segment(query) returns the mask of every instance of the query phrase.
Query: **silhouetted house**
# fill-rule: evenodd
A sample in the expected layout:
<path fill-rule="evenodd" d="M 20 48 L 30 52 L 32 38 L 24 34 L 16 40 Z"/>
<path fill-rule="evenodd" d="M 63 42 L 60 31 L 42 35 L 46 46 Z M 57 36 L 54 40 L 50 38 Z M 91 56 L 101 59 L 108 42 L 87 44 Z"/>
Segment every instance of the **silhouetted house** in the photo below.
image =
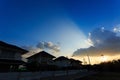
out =
<path fill-rule="evenodd" d="M 42 65 L 53 65 L 53 58 L 54 58 L 56 57 L 44 51 L 40 51 L 42 52 L 39 52 L 27 58 L 28 59 L 28 63 L 35 62 L 37 62 Z"/>
<path fill-rule="evenodd" d="M 56 66 L 61 67 L 69 67 L 70 65 L 70 61 L 67 57 L 61 56 L 57 58 L 54 60 Z"/>
<path fill-rule="evenodd" d="M 70 65 L 73 67 L 80 67 L 82 64 L 82 62 L 78 60 L 72 59 L 73 58 L 69 59 L 70 61 Z"/>
<path fill-rule="evenodd" d="M 26 53 L 29 52 L 21 48 L 14 45 L 13 45 L 0 41 L 0 71 L 7 71 L 14 70 L 18 69 L 19 65 L 25 64 L 24 63 L 21 59 L 22 58 L 21 55 Z"/>

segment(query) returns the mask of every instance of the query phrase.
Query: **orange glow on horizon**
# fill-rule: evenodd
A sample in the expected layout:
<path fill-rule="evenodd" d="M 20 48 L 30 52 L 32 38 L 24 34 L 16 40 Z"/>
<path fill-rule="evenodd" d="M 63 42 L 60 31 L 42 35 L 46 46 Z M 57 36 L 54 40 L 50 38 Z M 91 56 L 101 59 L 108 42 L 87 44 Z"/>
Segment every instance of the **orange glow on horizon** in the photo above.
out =
<path fill-rule="evenodd" d="M 102 62 L 106 62 L 114 60 L 116 60 L 120 59 L 120 55 L 110 56 L 106 55 L 104 56 L 89 56 L 90 58 L 91 65 L 96 64 L 98 64 Z M 84 65 L 83 57 L 84 58 L 88 65 L 89 61 L 88 63 L 88 57 L 86 56 L 81 56 L 79 57 L 72 57 L 75 59 L 82 61 Z"/>
<path fill-rule="evenodd" d="M 103 57 L 102 55 L 100 59 L 101 61 L 102 62 L 107 62 L 108 61 L 108 57 L 103 55 Z"/>

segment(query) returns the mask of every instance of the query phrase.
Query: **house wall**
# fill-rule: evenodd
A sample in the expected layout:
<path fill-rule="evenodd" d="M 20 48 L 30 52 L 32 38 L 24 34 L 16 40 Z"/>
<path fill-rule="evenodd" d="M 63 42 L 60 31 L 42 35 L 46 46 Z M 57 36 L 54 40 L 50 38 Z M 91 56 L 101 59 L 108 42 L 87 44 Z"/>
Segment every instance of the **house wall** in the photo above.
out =
<path fill-rule="evenodd" d="M 47 64 L 52 65 L 53 63 L 53 62 L 52 58 L 48 57 L 44 57 L 38 56 L 36 57 L 32 57 L 28 59 L 28 62 L 38 61 L 40 64 Z"/>
<path fill-rule="evenodd" d="M 76 66 L 76 67 L 81 65 L 78 63 L 74 62 L 70 64 L 72 65 L 70 66 Z"/>
<path fill-rule="evenodd" d="M 40 59 L 39 57 L 39 61 L 38 59 L 39 63 L 43 64 L 47 64 L 52 65 L 53 63 L 53 61 L 51 57 L 41 57 Z"/>
<path fill-rule="evenodd" d="M 17 60 L 21 60 L 22 59 L 21 54 L 22 53 L 16 52 L 14 56 L 14 59 Z"/>
<path fill-rule="evenodd" d="M 36 61 L 38 60 L 34 57 L 32 57 L 28 59 L 28 63 L 35 61 Z"/>
<path fill-rule="evenodd" d="M 21 54 L 17 52 L 9 50 L 1 49 L 0 50 L 0 59 L 6 59 L 17 60 L 21 60 Z"/>
<path fill-rule="evenodd" d="M 63 61 L 55 61 L 55 65 L 59 67 L 66 67 L 70 66 L 70 62 L 66 60 L 61 60 Z"/>

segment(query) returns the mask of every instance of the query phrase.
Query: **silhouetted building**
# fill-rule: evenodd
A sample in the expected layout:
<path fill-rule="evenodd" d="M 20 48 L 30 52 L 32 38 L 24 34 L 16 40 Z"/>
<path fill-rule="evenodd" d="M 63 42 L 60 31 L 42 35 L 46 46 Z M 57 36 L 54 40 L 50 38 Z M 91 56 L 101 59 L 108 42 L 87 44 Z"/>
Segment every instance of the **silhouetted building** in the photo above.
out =
<path fill-rule="evenodd" d="M 54 60 L 56 66 L 61 67 L 66 67 L 70 66 L 70 61 L 67 57 L 61 56 L 57 58 Z"/>
<path fill-rule="evenodd" d="M 0 41 L 0 71 L 8 71 L 12 70 L 13 71 L 18 69 L 19 65 L 21 65 L 25 63 L 25 62 L 22 61 L 21 59 L 22 59 L 21 55 L 27 53 L 28 51 L 14 45 L 13 45 Z"/>
<path fill-rule="evenodd" d="M 54 58 L 56 57 L 44 51 L 40 51 L 42 52 L 39 52 L 27 58 L 28 59 L 28 63 L 34 62 L 38 62 L 39 64 L 46 65 L 53 65 L 53 58 Z"/>
<path fill-rule="evenodd" d="M 70 65 L 73 67 L 80 67 L 82 64 L 82 62 L 78 60 L 72 59 L 73 58 L 69 59 L 70 61 Z"/>

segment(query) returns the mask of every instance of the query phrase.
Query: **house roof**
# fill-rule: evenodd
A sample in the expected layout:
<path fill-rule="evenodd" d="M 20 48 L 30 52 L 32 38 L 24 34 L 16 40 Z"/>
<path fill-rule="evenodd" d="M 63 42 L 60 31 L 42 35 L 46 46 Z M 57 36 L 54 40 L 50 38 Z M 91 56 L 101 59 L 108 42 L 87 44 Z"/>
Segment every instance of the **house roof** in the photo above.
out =
<path fill-rule="evenodd" d="M 49 57 L 54 58 L 56 57 L 44 51 L 40 51 L 42 52 L 39 52 L 27 58 L 28 60 L 30 58 L 39 56 L 44 57 Z"/>
<path fill-rule="evenodd" d="M 24 54 L 28 52 L 27 50 L 21 48 L 14 45 L 12 45 L 2 41 L 0 41 L 0 48 L 9 50 L 16 51 L 18 51 L 22 53 L 20 54 Z"/>
<path fill-rule="evenodd" d="M 69 60 L 67 57 L 61 56 L 57 58 L 53 61 L 58 61 Z"/>
<path fill-rule="evenodd" d="M 81 63 L 82 63 L 82 61 L 73 59 L 72 58 L 68 60 L 72 61 L 70 62 Z"/>

